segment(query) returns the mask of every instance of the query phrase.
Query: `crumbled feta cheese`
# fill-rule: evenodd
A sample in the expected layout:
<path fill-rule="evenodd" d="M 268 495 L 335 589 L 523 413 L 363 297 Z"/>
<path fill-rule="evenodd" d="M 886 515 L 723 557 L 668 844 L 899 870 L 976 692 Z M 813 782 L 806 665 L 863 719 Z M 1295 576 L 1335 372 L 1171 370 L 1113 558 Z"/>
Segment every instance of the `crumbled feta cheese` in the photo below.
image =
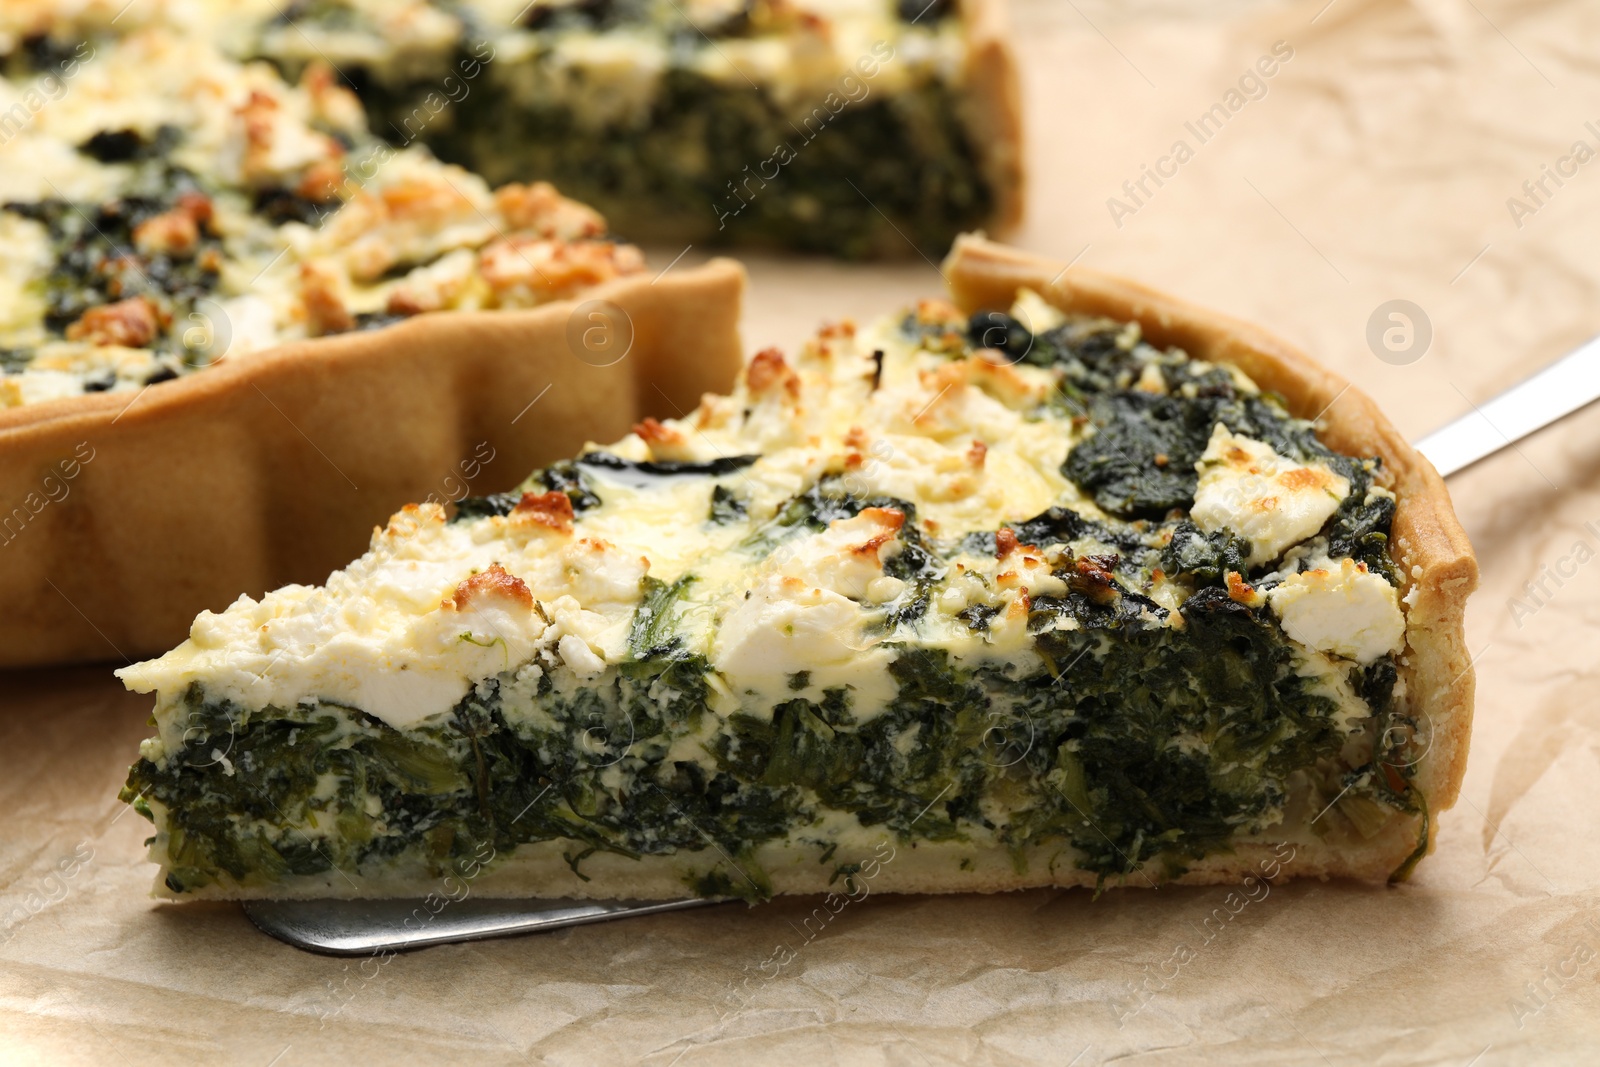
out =
<path fill-rule="evenodd" d="M 606 666 L 605 660 L 596 654 L 582 638 L 572 634 L 561 636 L 556 646 L 565 664 L 575 672 L 581 680 L 591 680 L 603 672 Z"/>
<path fill-rule="evenodd" d="M 887 672 L 893 654 L 871 643 L 862 630 L 867 617 L 862 608 L 838 593 L 809 586 L 798 579 L 773 576 L 765 581 L 726 615 L 715 638 L 713 664 L 736 692 L 759 694 L 768 703 L 784 700 L 790 677 L 802 671 L 809 673 L 812 686 L 823 689 L 846 686 L 856 689 L 853 711 L 862 719 L 893 697 L 897 687 Z"/>
<path fill-rule="evenodd" d="M 1322 464 L 1301 465 L 1276 453 L 1269 445 L 1243 435 L 1235 435 L 1219 422 L 1196 468 L 1200 476 L 1191 517 L 1206 533 L 1225 528 L 1251 542 L 1250 565 L 1258 566 L 1278 557 L 1289 547 L 1317 533 L 1351 491 L 1349 481 Z"/>
<path fill-rule="evenodd" d="M 1166 395 L 1168 391 L 1166 381 L 1158 364 L 1153 362 L 1145 364 L 1135 385 L 1140 391 L 1156 395 Z"/>
<path fill-rule="evenodd" d="M 874 584 L 883 580 L 883 562 L 897 554 L 902 547 L 897 535 L 906 518 L 902 513 L 893 509 L 868 508 L 856 517 L 834 521 L 825 531 L 793 543 L 788 558 L 781 567 L 781 573 L 817 588 L 832 591 L 856 601 L 881 598 L 869 596 Z"/>
<path fill-rule="evenodd" d="M 1383 577 L 1368 572 L 1364 566 L 1349 559 L 1335 561 L 1324 559 L 1316 566 L 1288 579 L 1268 593 L 1268 601 L 1289 637 L 1305 646 L 1366 664 L 1388 653 L 1398 652 L 1404 643 L 1405 621 L 1395 589 Z"/>
<path fill-rule="evenodd" d="M 1030 289 L 1024 288 L 1018 290 L 1010 313 L 1012 317 L 1021 323 L 1034 335 L 1047 332 L 1061 326 L 1067 321 L 1064 313 L 1049 303 L 1038 293 Z"/>

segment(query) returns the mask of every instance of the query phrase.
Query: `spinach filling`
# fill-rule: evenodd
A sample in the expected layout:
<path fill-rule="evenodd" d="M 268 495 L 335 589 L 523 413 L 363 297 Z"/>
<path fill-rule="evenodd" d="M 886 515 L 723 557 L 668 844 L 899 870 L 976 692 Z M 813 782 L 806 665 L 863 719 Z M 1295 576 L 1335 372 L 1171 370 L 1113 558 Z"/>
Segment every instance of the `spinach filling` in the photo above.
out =
<path fill-rule="evenodd" d="M 914 624 L 926 614 L 937 582 L 946 571 L 936 547 L 917 525 L 917 508 L 913 503 L 891 496 L 860 497 L 849 490 L 846 476 L 829 475 L 785 504 L 771 521 L 750 535 L 742 545 L 745 549 L 762 555 L 803 532 L 821 532 L 837 520 L 853 518 L 869 507 L 897 510 L 906 517 L 899 533 L 901 549 L 884 563 L 883 574 L 905 582 L 905 592 L 887 607 L 880 627 L 890 633 L 902 624 Z"/>
<path fill-rule="evenodd" d="M 540 725 L 508 725 L 498 684 L 480 686 L 442 723 L 402 733 L 358 712 L 330 706 L 251 710 L 208 698 L 198 686 L 188 693 L 184 747 L 158 763 L 142 759 L 132 770 L 122 797 L 159 803 L 168 809 L 169 888 L 181 893 L 227 879 L 248 884 L 357 868 L 402 857 L 440 874 L 483 841 L 503 852 L 526 842 L 562 840 L 576 853 L 602 851 L 635 856 L 719 847 L 732 857 L 788 831 L 797 799 L 782 789 L 663 759 L 672 734 L 693 726 L 705 704 L 704 662 L 671 652 L 624 667 L 606 686 L 558 695 L 547 686 L 531 696 L 541 711 Z M 611 786 L 614 765 L 629 784 Z M 749 895 L 765 896 L 764 885 L 752 885 Z"/>
<path fill-rule="evenodd" d="M 327 199 L 312 198 L 280 186 L 273 185 L 256 190 L 252 198 L 252 211 L 275 226 L 291 222 L 299 222 L 308 226 L 316 227 L 343 204 L 337 196 Z"/>
<path fill-rule="evenodd" d="M 1353 458 L 1334 451 L 1318 440 L 1310 422 L 1291 418 L 1279 397 L 1243 391 L 1227 368 L 1195 361 L 1178 352 L 1157 353 L 1140 345 L 1124 324 L 1101 321 L 1074 321 L 1036 335 L 1010 316 L 990 311 L 974 315 L 968 329 L 972 345 L 1001 352 L 1010 362 L 1056 368 L 1062 375 L 1054 402 L 1067 417 L 1085 420 L 1095 431 L 1070 451 L 1060 473 L 1089 493 L 1100 508 L 1120 519 L 1162 521 L 1192 505 L 1198 478 L 1195 468 L 1217 424 L 1270 445 L 1278 453 L 1301 463 L 1321 463 L 1349 481 L 1350 493 L 1322 533 L 1334 558 L 1351 557 L 1398 586 L 1398 577 L 1387 548 L 1396 503 L 1390 497 L 1371 494 L 1382 460 Z M 1249 573 L 1243 562 L 1249 547 L 1224 532 L 1203 535 L 1189 523 L 1178 523 L 1164 565 L 1167 575 L 1188 574 L 1207 582 L 1220 580 L 1227 570 Z M 1167 391 L 1161 395 L 1132 388 L 1146 366 L 1155 366 Z"/>
<path fill-rule="evenodd" d="M 561 841 L 576 873 L 596 850 L 632 857 L 714 849 L 729 861 L 714 892 L 761 900 L 771 891 L 752 850 L 814 824 L 824 808 L 847 813 L 904 841 L 959 841 L 982 827 L 1012 849 L 1021 868 L 1028 847 L 1071 846 L 1075 863 L 1107 879 L 1146 870 L 1172 878 L 1281 809 L 1299 779 L 1311 779 L 1346 812 L 1418 811 L 1403 752 L 1379 747 L 1361 766 L 1347 766 L 1341 754 L 1350 738 L 1334 719 L 1335 704 L 1298 675 L 1271 620 L 1212 591 L 1190 599 L 1183 630 L 1141 625 L 1127 610 L 1072 597 L 1035 608 L 1036 643 L 1055 673 L 1015 679 L 1000 667 L 963 668 L 942 651 L 901 646 L 890 670 L 900 690 L 885 712 L 857 724 L 845 689 L 781 702 L 767 718 L 735 712 L 708 742 L 716 766 L 668 758 L 674 739 L 697 732 L 708 710 L 707 663 L 673 635 L 673 607 L 688 582 L 650 588 L 631 635 L 633 658 L 601 685 L 559 693 L 545 677 L 535 688 L 495 681 L 480 685 L 442 722 L 404 733 L 352 710 L 328 706 L 251 710 L 189 690 L 184 745 L 158 762 L 140 759 L 121 795 L 166 807 L 171 889 L 182 893 L 226 879 L 249 885 L 403 859 L 439 875 L 487 841 L 502 855 L 529 842 Z M 1387 659 L 1355 675 L 1383 737 L 1399 736 L 1392 702 L 1395 668 Z M 1043 629 L 1062 614 L 1079 620 L 1080 631 Z"/>
<path fill-rule="evenodd" d="M 715 525 L 731 525 L 745 520 L 748 515 L 748 504 L 735 491 L 724 485 L 718 485 L 713 488 L 707 521 Z"/>
<path fill-rule="evenodd" d="M 575 462 L 579 465 L 611 472 L 635 484 L 646 486 L 659 479 L 688 476 L 721 476 L 745 469 L 760 459 L 759 455 L 724 456 L 712 460 L 695 462 L 670 460 L 654 461 L 640 461 L 628 460 L 608 452 L 596 451 L 581 454 Z"/>
<path fill-rule="evenodd" d="M 523 484 L 529 488 L 565 492 L 576 516 L 600 504 L 600 499 L 587 475 L 572 461 L 562 460 L 532 474 Z M 504 516 L 510 514 L 525 494 L 521 488 L 507 492 L 480 497 L 468 497 L 458 502 L 452 521 L 456 522 L 491 516 Z"/>
<path fill-rule="evenodd" d="M 597 207 L 621 233 L 653 237 L 669 219 L 672 237 L 681 231 L 721 244 L 775 245 L 852 257 L 905 254 L 907 240 L 927 255 L 941 254 L 958 233 L 983 223 L 993 211 L 994 197 L 948 87 L 932 81 L 893 96 L 869 96 L 832 115 L 820 99 L 802 122 L 765 92 L 719 84 L 690 71 L 674 69 L 663 77 L 645 120 L 598 131 L 586 129 L 566 106 L 521 107 L 489 124 L 468 114 L 433 140 L 442 157 L 474 167 L 494 184 L 529 172 L 546 177 L 567 193 Z M 464 110 L 492 107 L 490 93 L 467 99 Z M 523 148 L 508 155 L 503 148 L 508 141 Z M 495 129 L 493 138 L 467 131 Z"/>
<path fill-rule="evenodd" d="M 634 857 L 713 849 L 725 862 L 690 885 L 697 893 L 763 899 L 772 889 L 753 852 L 761 843 L 804 834 L 829 809 L 908 841 L 960 841 L 987 830 L 1025 867 L 1030 849 L 1072 849 L 1072 862 L 1105 878 L 1178 875 L 1193 861 L 1228 850 L 1238 836 L 1272 824 L 1297 793 L 1318 807 L 1331 800 L 1358 829 L 1422 809 L 1410 782 L 1412 724 L 1396 711 L 1393 659 L 1349 670 L 1348 683 L 1371 713 L 1353 728 L 1339 720 L 1337 703 L 1296 670 L 1293 654 L 1268 612 L 1236 603 L 1218 586 L 1203 586 L 1182 605 L 1183 628 L 1162 625 L 1164 609 L 1123 586 L 1087 580 L 1070 548 L 1054 557 L 1069 594 L 1033 599 L 1028 627 L 1047 672 L 1023 678 L 1005 664 L 962 665 L 943 650 L 892 640 L 897 697 L 879 715 L 858 723 L 845 688 L 782 701 L 766 716 L 734 712 L 705 741 L 715 766 L 670 757 L 675 742 L 710 723 L 709 662 L 688 646 L 678 619 L 696 580 L 646 581 L 629 638 L 629 659 L 600 684 L 559 690 L 545 673 L 535 685 L 502 677 L 479 685 L 445 721 L 403 733 L 353 710 L 323 705 L 253 711 L 189 690 L 184 746 L 159 762 L 139 761 L 122 796 L 157 801 L 167 809 L 172 890 L 192 890 L 225 878 L 248 883 L 402 859 L 440 873 L 487 840 L 501 855 L 529 842 L 560 841 L 575 874 L 596 851 Z M 1127 556 L 1090 557 L 1111 568 L 1160 557 L 1159 535 L 1144 527 L 1114 527 L 1053 508 L 1012 530 L 1051 545 L 1088 536 L 1127 549 Z M 869 506 L 909 506 L 902 501 L 857 499 L 827 480 L 790 502 L 773 525 L 780 531 L 818 529 Z M 918 541 L 916 565 L 943 568 L 934 546 Z M 1355 734 L 1369 739 L 1364 755 L 1349 759 Z M 811 684 L 804 672 L 789 681 L 797 695 Z"/>
<path fill-rule="evenodd" d="M 520 26 L 534 30 L 567 29 L 602 31 L 632 22 L 644 21 L 646 7 L 638 0 L 577 0 L 573 3 L 564 5 L 533 5 L 521 15 Z M 712 37 L 728 35 L 729 27 L 707 27 L 706 34 Z M 742 9 L 729 19 L 748 21 L 748 13 Z"/>
<path fill-rule="evenodd" d="M 576 5 L 532 7 L 531 29 L 552 31 L 525 60 L 497 59 L 470 17 L 456 56 L 432 73 L 392 73 L 341 62 L 341 75 L 363 100 L 376 133 L 400 145 L 420 140 L 446 161 L 462 164 L 495 185 L 537 176 L 602 212 L 617 232 L 634 239 L 693 239 L 720 245 L 777 246 L 854 258 L 908 255 L 907 241 L 926 256 L 941 256 L 959 233 L 983 225 L 995 211 L 995 194 L 960 112 L 957 92 L 933 77 L 891 95 L 862 80 L 866 92 L 823 91 L 801 115 L 766 88 L 721 84 L 681 65 L 670 65 L 657 84 L 646 112 L 595 124 L 563 100 L 527 101 L 528 66 L 548 66 L 566 30 L 601 31 L 650 21 L 643 5 L 594 0 Z M 668 31 L 671 53 L 681 61 L 716 38 L 741 36 L 749 16 L 737 12 L 723 26 Z M 948 13 L 942 0 L 903 5 L 904 20 L 928 27 Z M 442 98 L 439 75 L 452 69 L 483 80 Z M 305 22 L 320 19 L 314 4 L 286 21 Z M 278 59 L 288 77 L 297 76 L 297 62 Z"/>

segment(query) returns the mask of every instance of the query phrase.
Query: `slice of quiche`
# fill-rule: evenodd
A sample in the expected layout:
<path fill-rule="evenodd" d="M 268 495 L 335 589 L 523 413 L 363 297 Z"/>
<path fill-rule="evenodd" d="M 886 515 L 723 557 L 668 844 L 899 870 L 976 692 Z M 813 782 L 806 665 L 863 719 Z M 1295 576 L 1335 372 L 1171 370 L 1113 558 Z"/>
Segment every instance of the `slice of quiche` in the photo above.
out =
<path fill-rule="evenodd" d="M 156 693 L 155 727 L 121 795 L 154 821 L 160 893 L 180 897 L 419 896 L 466 869 L 483 895 L 644 898 L 822 892 L 870 874 L 878 891 L 992 891 L 1019 887 L 1219 882 L 1255 875 L 1402 877 L 1430 846 L 1434 817 L 1455 799 L 1470 717 L 1471 671 L 1460 648 L 1460 609 L 1476 570 L 1437 480 L 1353 391 L 1323 414 L 1303 402 L 1335 381 L 1248 330 L 1143 290 L 1043 264 L 967 242 L 946 268 L 966 308 L 932 300 L 866 329 L 833 325 L 796 354 L 756 353 L 732 394 L 536 473 L 516 492 L 444 507 L 409 506 L 374 535 L 370 551 L 322 587 L 292 586 L 199 618 L 182 647 L 118 673 L 134 691 Z M 1169 342 L 1191 324 L 1205 359 Z M 1346 455 L 1328 442 L 1353 439 L 1377 446 Z"/>
<path fill-rule="evenodd" d="M 307 65 L 293 86 L 264 63 L 240 64 L 202 38 L 153 25 L 118 38 L 89 16 L 106 14 L 90 4 L 73 23 L 65 5 L 29 4 L 0 18 L 0 409 L 102 391 L 133 390 L 287 342 L 383 326 L 427 311 L 524 308 L 572 296 L 605 280 L 644 270 L 638 249 L 610 240 L 603 217 L 544 183 L 506 185 L 492 192 L 483 179 L 418 147 L 395 147 L 370 134 L 361 104 L 324 63 Z M 6 32 L 8 19 L 51 28 L 55 33 Z"/>

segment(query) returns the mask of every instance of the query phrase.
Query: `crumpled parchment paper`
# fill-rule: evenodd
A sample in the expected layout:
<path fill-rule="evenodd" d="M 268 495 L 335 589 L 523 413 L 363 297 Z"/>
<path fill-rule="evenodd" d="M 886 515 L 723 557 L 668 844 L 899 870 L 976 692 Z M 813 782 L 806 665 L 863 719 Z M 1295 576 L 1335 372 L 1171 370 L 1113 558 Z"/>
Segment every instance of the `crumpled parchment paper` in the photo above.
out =
<path fill-rule="evenodd" d="M 751 1063 L 978 1063 L 1493 1064 L 1590 1061 L 1600 1020 L 1600 413 L 1587 412 L 1451 481 L 1484 571 L 1468 622 L 1480 683 L 1472 757 L 1461 802 L 1442 818 L 1438 850 L 1403 888 L 1298 883 L 1231 897 L 1229 888 L 1023 893 L 995 897 L 901 898 L 869 894 L 806 926 L 814 900 L 718 908 L 367 961 L 307 955 L 260 936 L 233 905 L 160 906 L 147 899 L 146 825 L 113 799 L 145 728 L 146 701 L 123 693 L 104 667 L 0 677 L 0 1062 L 67 1064 L 229 1062 L 262 1066 L 349 1062 L 746 1064 Z M 1377 397 L 1403 431 L 1419 437 L 1600 332 L 1600 7 L 1588 0 L 1347 0 L 1197 5 L 1168 0 L 1014 0 L 1028 102 L 1033 187 L 1022 246 L 1130 275 L 1277 329 Z M 931 263 L 855 266 L 754 256 L 748 345 L 794 345 L 824 317 L 870 317 L 940 286 Z M 1414 304 L 1404 323 L 1374 313 L 1394 299 Z"/>

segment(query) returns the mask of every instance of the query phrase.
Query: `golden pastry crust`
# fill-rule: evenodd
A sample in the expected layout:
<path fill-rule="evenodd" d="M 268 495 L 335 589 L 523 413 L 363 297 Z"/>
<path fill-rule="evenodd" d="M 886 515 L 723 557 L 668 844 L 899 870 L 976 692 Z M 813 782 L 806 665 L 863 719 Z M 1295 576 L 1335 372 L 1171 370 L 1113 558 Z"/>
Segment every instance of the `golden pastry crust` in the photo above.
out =
<path fill-rule="evenodd" d="M 619 438 L 645 413 L 677 415 L 696 406 L 703 392 L 726 390 L 742 361 L 738 324 L 745 274 L 733 260 L 715 260 L 703 267 L 613 280 L 572 299 L 525 310 L 432 313 L 379 330 L 294 342 L 133 393 L 98 393 L 0 411 L 0 646 L 0 668 L 130 658 L 158 653 L 182 641 L 197 613 L 292 582 L 318 582 L 363 551 L 373 527 L 405 504 L 430 497 L 445 500 L 507 489 L 542 464 L 575 452 L 587 441 Z M 633 324 L 632 347 L 613 363 L 610 348 L 585 360 L 578 350 L 612 323 L 584 305 L 603 300 L 618 306 Z"/>
<path fill-rule="evenodd" d="M 1349 455 L 1382 457 L 1387 485 L 1398 497 L 1390 551 L 1405 581 L 1407 647 L 1399 662 L 1411 709 L 1423 722 L 1425 753 L 1418 762 L 1415 781 L 1433 817 L 1416 829 L 1397 824 L 1358 846 L 1306 845 L 1286 868 L 1288 873 L 1380 879 L 1406 862 L 1424 832 L 1431 852 L 1439 813 L 1454 805 L 1464 775 L 1473 710 L 1474 674 L 1464 631 L 1465 600 L 1477 585 L 1478 567 L 1472 548 L 1457 519 L 1443 480 L 1425 458 L 1408 444 L 1370 398 L 1287 343 L 1254 326 L 1123 279 L 1021 252 L 976 236 L 962 236 L 944 263 L 944 274 L 958 303 L 966 310 L 1009 307 L 1018 288 L 1031 288 L 1063 310 L 1139 322 L 1145 338 L 1154 345 L 1180 347 L 1196 358 L 1235 365 L 1263 388 L 1283 396 L 1292 414 L 1315 419 L 1319 436 L 1332 448 Z M 1256 868 L 1249 847 L 1232 856 L 1213 857 L 1193 866 L 1181 882 L 1231 882 Z"/>
<path fill-rule="evenodd" d="M 983 166 L 996 195 L 996 208 L 991 229 L 1002 236 L 1013 231 L 1020 223 L 1024 209 L 1025 181 L 1021 93 L 1018 69 L 1012 46 L 1009 21 L 1003 0 L 966 0 L 961 9 L 969 45 L 965 78 L 970 92 L 968 122 L 984 151 Z"/>

